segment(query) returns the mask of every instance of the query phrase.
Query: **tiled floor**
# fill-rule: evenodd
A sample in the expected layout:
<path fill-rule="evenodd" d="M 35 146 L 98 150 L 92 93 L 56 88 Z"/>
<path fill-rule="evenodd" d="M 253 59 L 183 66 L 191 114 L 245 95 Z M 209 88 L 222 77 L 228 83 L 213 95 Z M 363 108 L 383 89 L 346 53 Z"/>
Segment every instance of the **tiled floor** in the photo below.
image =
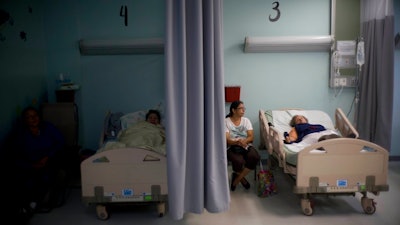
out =
<path fill-rule="evenodd" d="M 30 225 L 73 225 L 116 224 L 120 225 L 129 224 L 137 224 L 154 225 L 159 224 L 168 225 L 172 224 L 197 225 L 272 225 L 276 224 L 305 225 L 389 225 L 400 225 L 400 161 L 391 161 L 389 165 L 389 192 L 381 192 L 379 196 L 370 195 L 376 202 L 376 212 L 372 215 L 368 215 L 363 212 L 360 201 L 360 194 L 353 196 L 318 196 L 314 198 L 315 206 L 313 216 L 306 216 L 302 214 L 299 198 L 292 193 L 293 181 L 279 170 L 274 172 L 279 190 L 279 194 L 266 198 L 257 197 L 254 183 L 249 191 L 239 185 L 235 192 L 231 192 L 231 203 L 229 211 L 215 214 L 205 212 L 201 214 L 186 213 L 182 220 L 176 221 L 169 217 L 167 213 L 164 217 L 158 218 L 155 206 L 151 205 L 116 207 L 110 211 L 110 219 L 103 221 L 98 219 L 93 206 L 84 206 L 80 200 L 80 189 L 76 187 L 71 189 L 70 194 L 65 205 L 45 214 L 36 214 L 30 221 Z M 254 174 L 250 172 L 248 180 L 253 181 Z"/>

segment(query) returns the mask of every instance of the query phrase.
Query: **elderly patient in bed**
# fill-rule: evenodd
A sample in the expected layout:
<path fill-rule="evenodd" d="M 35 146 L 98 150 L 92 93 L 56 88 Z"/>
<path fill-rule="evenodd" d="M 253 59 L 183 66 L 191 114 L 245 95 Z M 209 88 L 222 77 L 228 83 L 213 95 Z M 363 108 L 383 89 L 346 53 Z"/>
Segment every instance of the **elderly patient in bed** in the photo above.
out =
<path fill-rule="evenodd" d="M 160 113 L 156 110 L 150 109 L 146 115 L 146 119 L 135 124 L 122 131 L 118 134 L 116 142 L 109 142 L 103 147 L 102 151 L 107 150 L 119 148 L 130 147 L 137 147 L 146 149 L 154 151 L 164 155 L 166 155 L 165 130 L 161 124 L 161 120 Z"/>
<path fill-rule="evenodd" d="M 312 144 L 318 141 L 326 140 L 327 139 L 336 138 L 341 137 L 333 131 L 328 131 L 323 125 L 317 124 L 310 124 L 305 116 L 301 115 L 296 115 L 291 118 L 290 125 L 293 128 L 288 132 L 284 132 L 284 143 L 287 144 L 297 143 L 302 142 L 305 137 L 308 136 L 308 144 Z"/>

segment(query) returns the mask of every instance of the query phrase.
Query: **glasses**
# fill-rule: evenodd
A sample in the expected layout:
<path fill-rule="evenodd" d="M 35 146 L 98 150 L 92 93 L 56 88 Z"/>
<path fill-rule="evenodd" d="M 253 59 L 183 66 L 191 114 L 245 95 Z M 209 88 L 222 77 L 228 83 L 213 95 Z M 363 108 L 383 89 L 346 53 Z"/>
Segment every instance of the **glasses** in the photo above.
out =
<path fill-rule="evenodd" d="M 246 110 L 246 108 L 244 107 L 239 107 L 236 109 L 241 110 Z"/>

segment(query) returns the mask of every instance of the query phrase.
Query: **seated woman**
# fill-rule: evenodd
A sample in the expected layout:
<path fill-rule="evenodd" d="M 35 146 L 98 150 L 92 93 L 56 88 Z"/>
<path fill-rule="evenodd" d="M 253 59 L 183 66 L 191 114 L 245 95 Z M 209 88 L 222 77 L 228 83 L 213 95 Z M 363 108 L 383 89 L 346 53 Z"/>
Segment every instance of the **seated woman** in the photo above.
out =
<path fill-rule="evenodd" d="M 284 134 L 284 143 L 288 144 L 301 142 L 305 136 L 309 134 L 324 131 L 327 129 L 322 125 L 318 124 L 310 124 L 305 116 L 301 115 L 296 115 L 294 116 L 293 116 L 290 122 L 290 126 L 293 128 L 288 132 L 290 133 L 286 132 Z M 339 136 L 335 134 L 331 134 L 329 135 L 324 135 L 317 141 L 322 141 L 323 139 L 327 139 L 339 137 Z"/>
<path fill-rule="evenodd" d="M 235 101 L 231 103 L 229 114 L 225 118 L 226 129 L 227 153 L 227 159 L 232 162 L 232 171 L 233 169 L 231 184 L 231 191 L 235 191 L 236 187 L 239 182 L 246 188 L 244 189 L 249 189 L 250 185 L 245 177 L 250 171 L 255 169 L 260 160 L 260 156 L 257 151 L 252 144 L 254 138 L 254 134 L 252 125 L 250 120 L 246 117 L 244 117 L 245 109 L 244 105 L 242 101 Z"/>
<path fill-rule="evenodd" d="M 23 126 L 17 132 L 14 138 L 14 142 L 15 150 L 14 155 L 16 168 L 20 191 L 26 194 L 25 199 L 30 205 L 32 209 L 39 208 L 49 210 L 54 206 L 52 201 L 50 192 L 54 189 L 60 170 L 62 166 L 61 155 L 63 153 L 65 140 L 62 134 L 53 124 L 41 120 L 38 110 L 33 107 L 28 107 L 22 111 Z"/>

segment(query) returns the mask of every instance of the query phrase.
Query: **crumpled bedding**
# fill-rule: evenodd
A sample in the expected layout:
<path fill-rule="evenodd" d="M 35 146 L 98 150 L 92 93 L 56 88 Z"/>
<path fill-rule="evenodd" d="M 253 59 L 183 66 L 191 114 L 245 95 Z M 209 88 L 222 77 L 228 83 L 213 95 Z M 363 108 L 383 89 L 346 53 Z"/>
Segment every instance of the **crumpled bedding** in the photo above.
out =
<path fill-rule="evenodd" d="M 297 143 L 288 144 L 284 144 L 284 147 L 286 155 L 286 162 L 293 165 L 297 165 L 297 156 L 298 152 L 299 152 L 310 145 L 317 143 L 319 138 L 324 135 L 326 135 L 335 134 L 340 136 L 340 132 L 333 130 L 324 130 L 326 131 L 322 131 L 309 134 L 305 136 L 301 142 Z M 319 150 L 312 150 L 312 152 L 321 153 L 323 152 Z"/>
<path fill-rule="evenodd" d="M 324 135 L 328 135 L 333 134 L 340 135 L 337 131 L 333 130 L 323 130 L 325 131 L 316 132 L 306 135 L 301 142 L 289 144 L 285 144 L 285 145 L 290 151 L 294 152 L 298 152 L 307 147 L 310 145 L 317 143 L 319 138 Z"/>
<path fill-rule="evenodd" d="M 128 128 L 121 131 L 118 135 L 116 141 L 107 142 L 103 148 L 98 151 L 102 151 L 120 148 L 129 147 L 135 147 L 142 148 L 154 151 L 161 154 L 166 155 L 166 151 L 165 132 L 164 128 L 160 125 L 155 125 L 151 123 L 145 121 L 141 121 Z"/>

